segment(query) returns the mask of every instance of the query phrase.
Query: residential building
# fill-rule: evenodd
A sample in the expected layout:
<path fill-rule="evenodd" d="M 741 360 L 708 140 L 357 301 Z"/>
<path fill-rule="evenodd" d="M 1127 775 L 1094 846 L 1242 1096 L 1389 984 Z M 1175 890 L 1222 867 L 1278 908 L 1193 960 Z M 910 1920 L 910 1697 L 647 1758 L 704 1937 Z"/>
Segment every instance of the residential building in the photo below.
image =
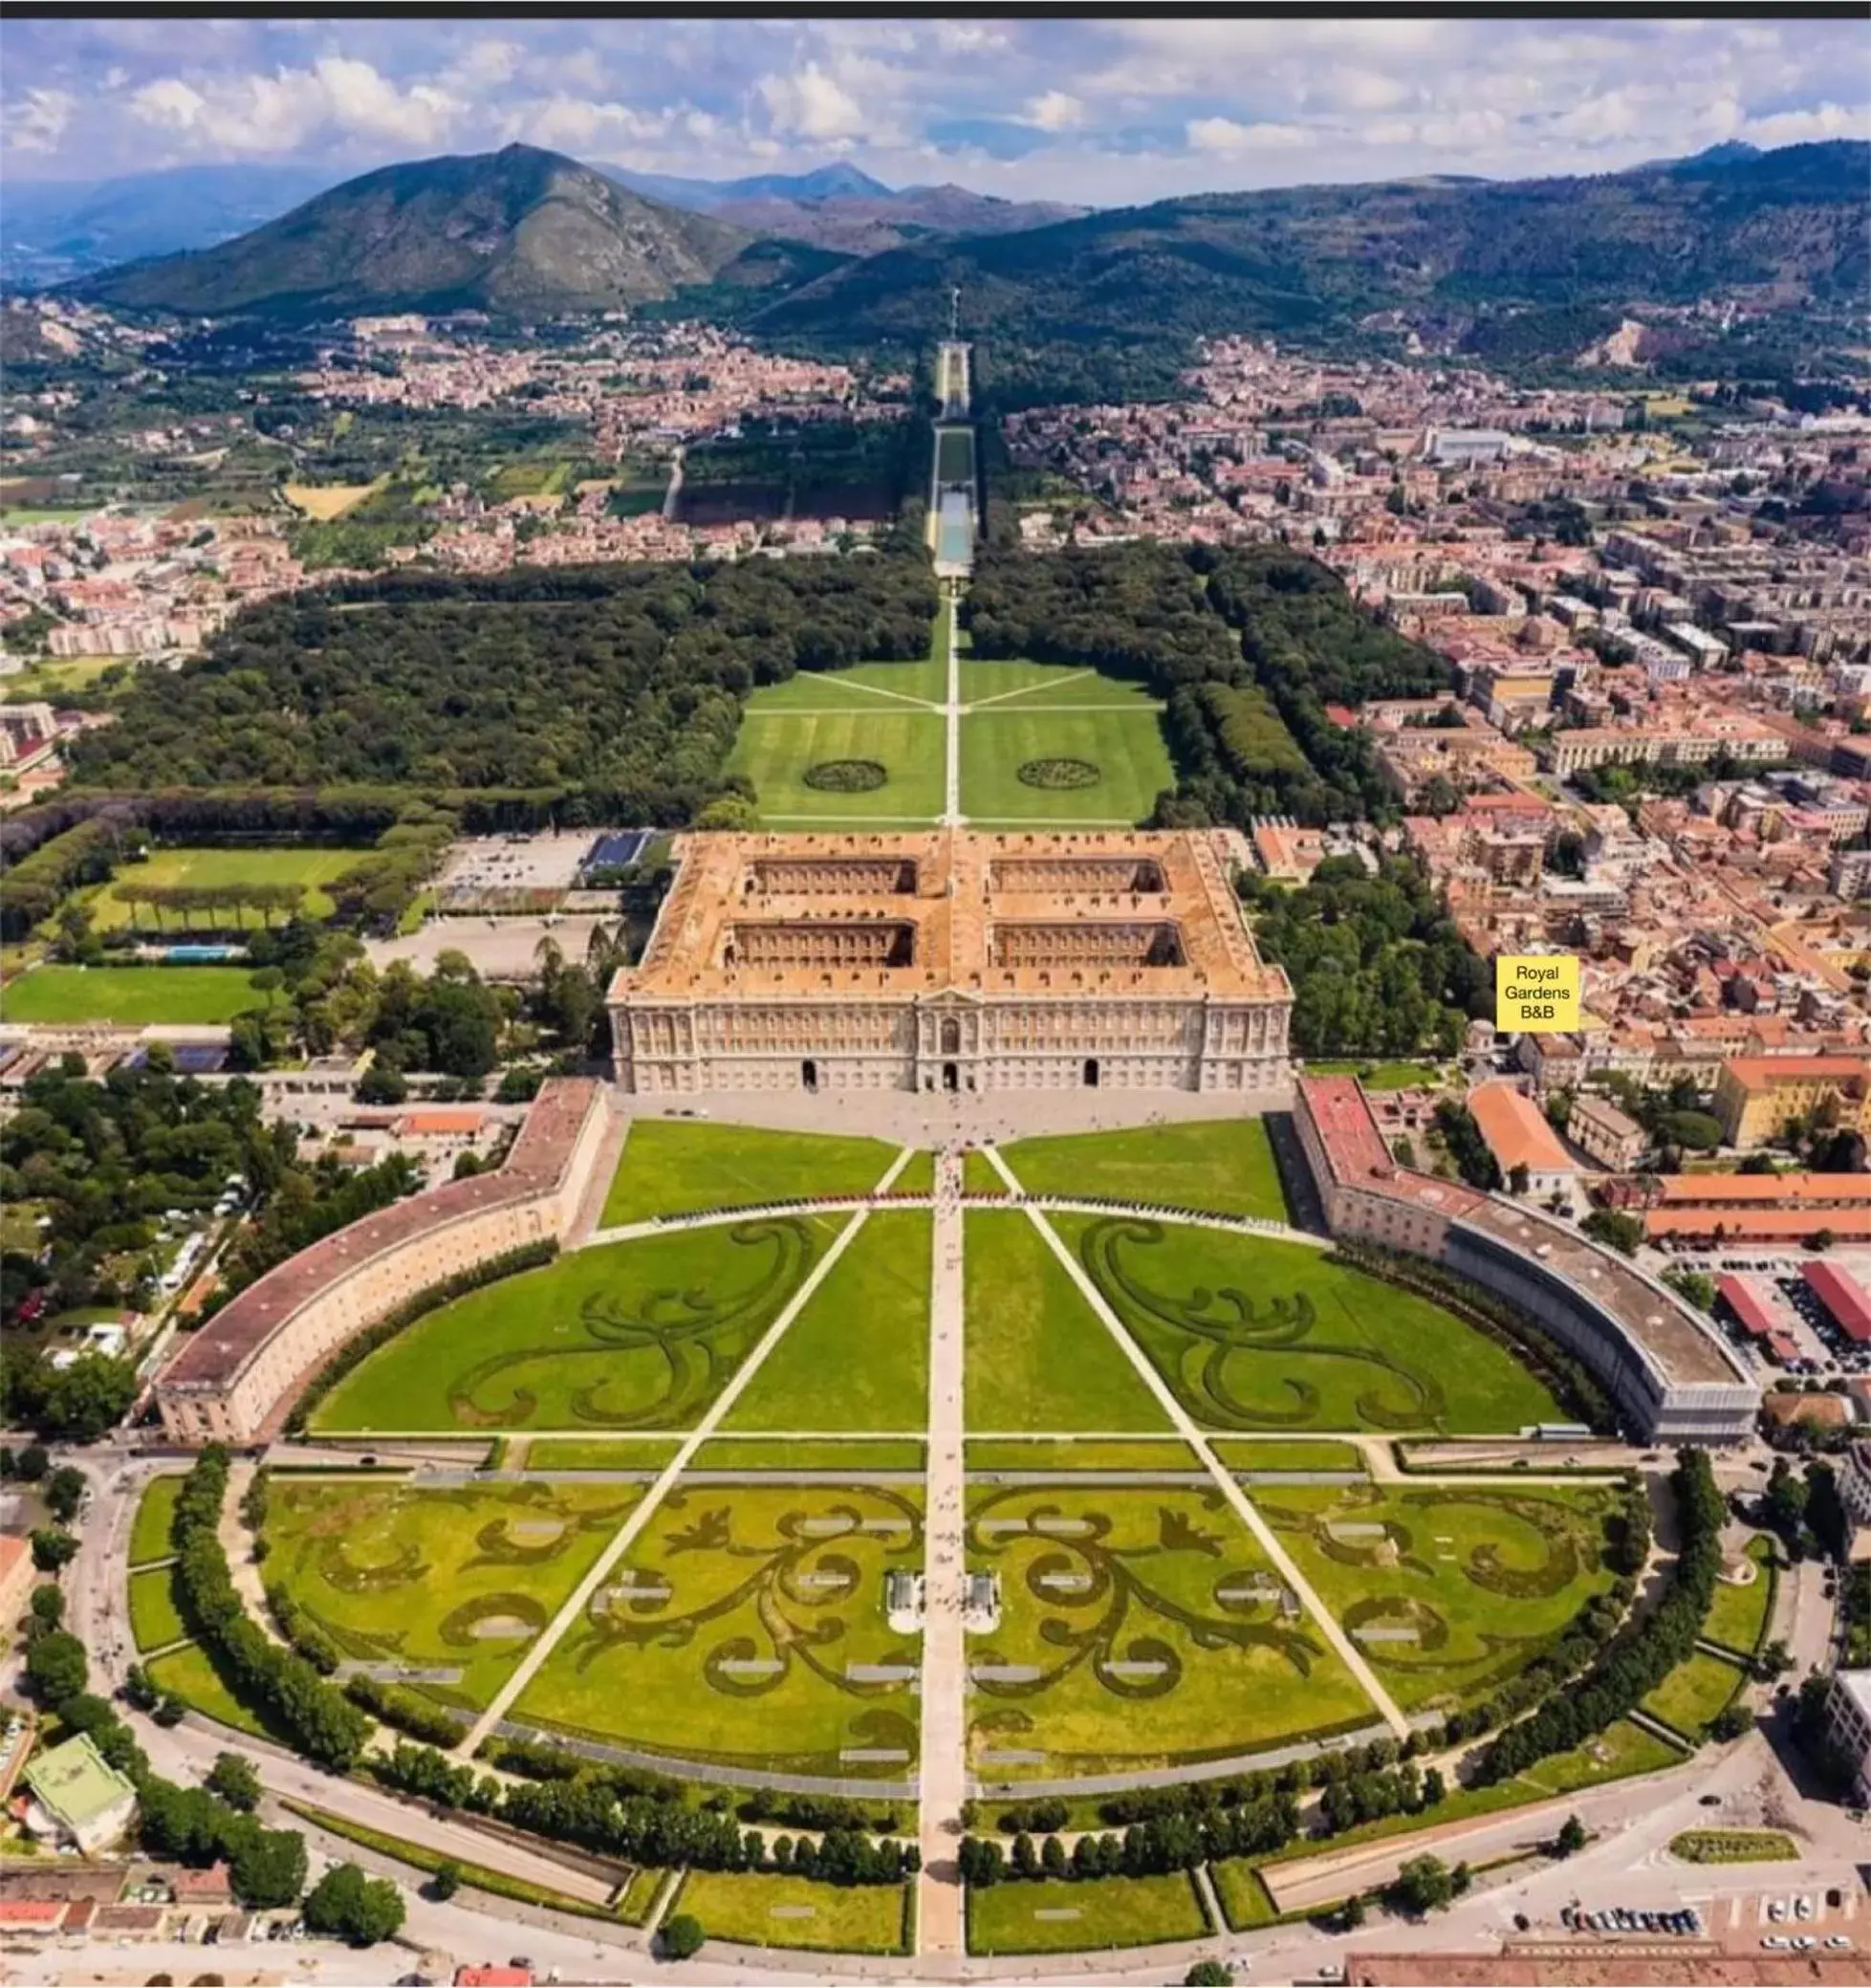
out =
<path fill-rule="evenodd" d="M 1828 1737 L 1844 1761 L 1852 1780 L 1852 1801 L 1860 1808 L 1871 1804 L 1871 1669 L 1835 1672 L 1827 1701 Z"/>
<path fill-rule="evenodd" d="M 1566 1123 L 1566 1133 L 1571 1142 L 1608 1170 L 1621 1172 L 1635 1169 L 1648 1147 L 1650 1140 L 1641 1125 L 1605 1098 L 1582 1095 L 1574 1099 Z"/>
<path fill-rule="evenodd" d="M 88 1857 L 115 1844 L 126 1831 L 135 1813 L 137 1797 L 133 1783 L 105 1761 L 87 1733 L 47 1750 L 27 1767 L 24 1779 L 31 1797 L 25 1820 L 33 1834 L 50 1837 Z"/>

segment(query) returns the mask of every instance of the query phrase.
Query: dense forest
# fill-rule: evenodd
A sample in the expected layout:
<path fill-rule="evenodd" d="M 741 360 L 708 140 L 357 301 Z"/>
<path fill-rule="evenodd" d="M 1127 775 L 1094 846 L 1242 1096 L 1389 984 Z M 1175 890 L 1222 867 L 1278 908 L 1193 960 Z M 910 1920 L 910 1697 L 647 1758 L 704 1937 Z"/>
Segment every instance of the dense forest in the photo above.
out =
<path fill-rule="evenodd" d="M 1325 705 L 1426 694 L 1447 688 L 1448 668 L 1439 656 L 1375 622 L 1351 600 L 1338 577 L 1316 560 L 1279 547 L 1175 547 L 1152 541 L 1039 556 L 995 541 L 981 556 L 963 613 L 977 655 L 1087 664 L 1145 682 L 1166 702 L 1165 732 L 1180 774 L 1177 794 L 1161 813 L 1166 825 L 1227 823 L 1246 828 L 1256 816 L 1287 814 L 1309 825 L 1361 817 L 1389 805 L 1364 733 L 1331 722 Z"/>
<path fill-rule="evenodd" d="M 348 781 L 449 789 L 579 790 L 618 820 L 687 821 L 723 790 L 721 773 L 749 688 L 808 669 L 926 655 L 937 592 L 925 556 L 902 545 L 874 555 L 713 565 L 614 564 L 464 578 L 405 574 L 259 603 L 238 616 L 197 662 L 131 692 L 116 724 L 85 733 L 71 749 L 76 783 L 122 789 L 243 784 L 277 787 Z"/>

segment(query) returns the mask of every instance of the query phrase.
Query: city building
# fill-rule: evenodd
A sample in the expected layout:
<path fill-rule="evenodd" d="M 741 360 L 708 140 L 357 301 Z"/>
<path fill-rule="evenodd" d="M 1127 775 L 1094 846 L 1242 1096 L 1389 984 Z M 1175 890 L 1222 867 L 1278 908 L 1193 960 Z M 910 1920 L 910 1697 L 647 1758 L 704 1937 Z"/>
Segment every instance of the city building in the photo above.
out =
<path fill-rule="evenodd" d="M 24 1612 L 35 1577 L 29 1541 L 25 1537 L 11 1533 L 0 1533 L 0 1626 L 11 1627 Z"/>
<path fill-rule="evenodd" d="M 1722 1125 L 1725 1142 L 1737 1149 L 1751 1149 L 1779 1138 L 1790 1124 L 1816 1110 L 1830 1111 L 1837 1129 L 1871 1130 L 1871 1055 L 1835 1056 L 1742 1057 L 1724 1061 L 1716 1081 L 1713 1111 Z"/>
<path fill-rule="evenodd" d="M 1301 1078 L 1296 1086 L 1294 1125 L 1333 1236 L 1428 1259 L 1503 1298 L 1585 1362 L 1643 1441 L 1733 1443 L 1751 1435 L 1761 1393 L 1739 1361 L 1672 1291 L 1630 1261 L 1527 1205 L 1414 1171 L 1395 1162 L 1360 1084 L 1348 1078 Z"/>
<path fill-rule="evenodd" d="M 920 834 L 719 835 L 692 837 L 642 963 L 619 972 L 608 992 L 619 1083 L 628 1092 L 1075 1089 L 1262 1092 L 1285 1083 L 1292 989 L 1282 969 L 1260 961 L 1230 885 L 1223 838 L 1207 832 L 1099 831 L 987 835 L 952 828 Z"/>
<path fill-rule="evenodd" d="M 1517 1169 L 1526 1169 L 1526 1191 L 1539 1196 L 1569 1191 L 1580 1169 L 1556 1136 L 1537 1104 L 1509 1082 L 1492 1082 L 1478 1086 L 1468 1098 L 1468 1106 L 1505 1180 L 1512 1182 Z"/>
<path fill-rule="evenodd" d="M 1605 1098 L 1587 1095 L 1574 1098 L 1566 1123 L 1566 1135 L 1573 1143 L 1608 1170 L 1621 1172 L 1635 1169 L 1649 1147 L 1649 1137 L 1639 1123 Z"/>
<path fill-rule="evenodd" d="M 1801 1277 L 1811 1295 L 1817 1300 L 1841 1335 L 1859 1346 L 1871 1347 L 1871 1301 L 1862 1286 L 1837 1263 L 1818 1261 L 1807 1263 Z"/>
<path fill-rule="evenodd" d="M 1646 1236 L 1714 1244 L 1753 1242 L 1801 1246 L 1822 1230 L 1840 1242 L 1871 1239 L 1871 1175 L 1795 1172 L 1776 1175 L 1686 1174 L 1658 1177 L 1650 1187 L 1656 1198 L 1644 1214 Z"/>
<path fill-rule="evenodd" d="M 44 1752 L 26 1768 L 24 1780 L 31 1796 L 25 1821 L 32 1831 L 90 1856 L 117 1842 L 127 1829 L 135 1813 L 137 1797 L 133 1783 L 102 1759 L 89 1734 L 81 1734 Z"/>
<path fill-rule="evenodd" d="M 1845 1761 L 1852 1776 L 1852 1801 L 1860 1807 L 1871 1804 L 1871 1670 L 1840 1671 L 1834 1675 L 1827 1702 L 1828 1737 Z"/>
<path fill-rule="evenodd" d="M 319 1239 L 246 1288 L 186 1341 L 157 1379 L 156 1397 L 165 1434 L 173 1441 L 193 1445 L 213 1441 L 243 1444 L 277 1433 L 297 1396 L 337 1350 L 394 1310 L 464 1272 L 533 1244 L 562 1240 L 573 1223 L 607 1122 L 603 1086 L 591 1079 L 558 1079 L 544 1084 L 502 1167 L 407 1198 Z"/>
<path fill-rule="evenodd" d="M 1834 1458 L 1835 1480 L 1840 1500 L 1857 1529 L 1871 1528 L 1871 1439 L 1857 1441 Z"/>

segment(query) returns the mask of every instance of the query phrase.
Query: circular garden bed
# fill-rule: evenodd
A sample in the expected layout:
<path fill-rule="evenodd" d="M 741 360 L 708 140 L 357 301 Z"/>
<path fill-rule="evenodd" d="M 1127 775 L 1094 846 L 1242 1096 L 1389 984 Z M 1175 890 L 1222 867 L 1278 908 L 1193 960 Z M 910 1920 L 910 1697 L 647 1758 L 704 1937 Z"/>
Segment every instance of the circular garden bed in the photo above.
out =
<path fill-rule="evenodd" d="M 1017 777 L 1022 783 L 1033 788 L 1052 791 L 1084 789 L 1098 784 L 1101 778 L 1101 770 L 1096 763 L 1077 757 L 1049 757 L 1030 760 L 1018 767 Z"/>
<path fill-rule="evenodd" d="M 816 790 L 841 793 L 860 793 L 877 791 L 888 783 L 888 772 L 881 763 L 866 758 L 847 758 L 818 762 L 807 769 L 803 776 L 804 784 Z"/>

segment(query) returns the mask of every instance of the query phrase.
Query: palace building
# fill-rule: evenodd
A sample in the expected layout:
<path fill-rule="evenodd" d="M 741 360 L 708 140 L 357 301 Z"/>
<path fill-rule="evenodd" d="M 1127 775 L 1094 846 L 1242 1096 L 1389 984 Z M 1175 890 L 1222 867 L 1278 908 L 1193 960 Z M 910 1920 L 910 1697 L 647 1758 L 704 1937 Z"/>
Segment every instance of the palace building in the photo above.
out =
<path fill-rule="evenodd" d="M 628 1092 L 1115 1089 L 1255 1093 L 1286 1083 L 1292 989 L 1283 971 L 1259 959 L 1231 888 L 1223 838 L 1209 831 L 1053 831 L 994 835 L 946 828 L 913 834 L 692 835 L 642 962 L 618 973 L 608 992 L 619 1082 Z"/>

